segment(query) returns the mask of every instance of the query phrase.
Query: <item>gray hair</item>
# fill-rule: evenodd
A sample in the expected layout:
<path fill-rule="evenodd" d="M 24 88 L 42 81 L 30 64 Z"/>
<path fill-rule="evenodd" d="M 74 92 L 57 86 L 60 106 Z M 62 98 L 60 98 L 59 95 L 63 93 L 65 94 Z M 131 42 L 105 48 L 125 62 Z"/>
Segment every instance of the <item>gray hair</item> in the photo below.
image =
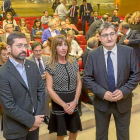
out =
<path fill-rule="evenodd" d="M 105 29 L 109 29 L 110 28 L 114 29 L 115 32 L 117 32 L 117 30 L 113 23 L 109 22 L 103 22 L 105 23 L 101 24 L 98 30 L 99 35 L 101 35 L 102 31 Z"/>
<path fill-rule="evenodd" d="M 87 42 L 87 46 L 90 48 L 94 48 L 98 43 L 98 41 L 97 37 L 92 37 L 90 38 L 89 38 Z"/>
<path fill-rule="evenodd" d="M 121 29 L 129 29 L 130 27 L 130 26 L 127 22 L 123 22 L 119 25 L 123 28 Z"/>
<path fill-rule="evenodd" d="M 8 27 L 8 25 L 12 25 L 13 26 L 12 24 L 7 23 L 4 27 L 5 31 Z"/>
<path fill-rule="evenodd" d="M 72 30 L 70 30 L 67 32 L 67 36 L 71 35 L 75 35 L 75 32 Z"/>
<path fill-rule="evenodd" d="M 56 20 L 54 19 L 50 19 L 48 23 L 48 26 L 51 27 L 55 24 Z"/>
<path fill-rule="evenodd" d="M 102 20 L 104 21 L 108 21 L 108 15 L 106 14 L 102 16 Z"/>

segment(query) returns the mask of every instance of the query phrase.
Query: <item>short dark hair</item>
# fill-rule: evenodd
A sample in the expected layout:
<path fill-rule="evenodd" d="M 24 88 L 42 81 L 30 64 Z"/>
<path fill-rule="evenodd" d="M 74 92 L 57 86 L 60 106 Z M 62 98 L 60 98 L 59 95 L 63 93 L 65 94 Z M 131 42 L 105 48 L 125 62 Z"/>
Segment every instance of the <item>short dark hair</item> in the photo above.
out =
<path fill-rule="evenodd" d="M 41 46 L 41 49 L 43 49 L 43 47 L 42 43 L 38 41 L 34 41 L 31 46 L 31 47 L 33 51 L 37 46 Z"/>
<path fill-rule="evenodd" d="M 123 28 L 121 29 L 129 29 L 130 27 L 130 26 L 127 22 L 123 22 L 119 25 Z"/>
<path fill-rule="evenodd" d="M 46 14 L 44 13 L 49 11 L 45 10 L 44 10 L 43 13 Z"/>
<path fill-rule="evenodd" d="M 12 33 L 8 36 L 7 40 L 7 44 L 10 46 L 12 46 L 15 41 L 16 38 L 21 38 L 19 39 L 24 38 L 26 38 L 25 34 L 24 34 L 20 32 L 16 31 Z"/>
<path fill-rule="evenodd" d="M 117 30 L 113 23 L 109 22 L 104 22 L 104 23 L 100 25 L 99 29 L 98 30 L 100 36 L 102 32 L 104 29 L 109 29 L 110 28 L 114 29 L 115 32 L 117 32 Z"/>
<path fill-rule="evenodd" d="M 83 0 L 83 2 L 88 2 L 85 0 Z"/>

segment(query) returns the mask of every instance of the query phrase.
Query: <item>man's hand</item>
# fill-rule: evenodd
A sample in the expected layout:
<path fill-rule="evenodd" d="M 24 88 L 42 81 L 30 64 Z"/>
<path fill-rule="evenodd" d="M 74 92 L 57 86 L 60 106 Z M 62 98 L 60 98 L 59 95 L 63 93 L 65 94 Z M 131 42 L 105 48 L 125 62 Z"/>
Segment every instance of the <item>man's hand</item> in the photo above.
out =
<path fill-rule="evenodd" d="M 104 99 L 108 101 L 112 101 L 112 93 L 109 91 L 107 91 L 104 96 Z"/>
<path fill-rule="evenodd" d="M 33 131 L 37 129 L 39 127 L 32 127 L 32 129 L 31 127 L 29 131 Z"/>
<path fill-rule="evenodd" d="M 125 39 L 124 42 L 127 46 L 129 44 L 129 40 Z"/>
<path fill-rule="evenodd" d="M 79 9 L 78 8 L 77 13 L 79 13 Z"/>
<path fill-rule="evenodd" d="M 77 60 L 78 59 L 81 57 L 78 55 L 75 56 Z"/>
<path fill-rule="evenodd" d="M 42 79 L 42 80 L 46 79 L 46 72 L 44 72 L 44 75 L 41 75 Z"/>
<path fill-rule="evenodd" d="M 112 93 L 112 101 L 116 101 L 114 102 L 121 100 L 123 98 L 123 94 L 122 91 L 121 91 L 117 89 Z"/>
<path fill-rule="evenodd" d="M 35 121 L 32 128 L 30 129 L 35 128 L 33 129 L 40 127 L 40 125 L 42 122 L 43 120 L 44 122 L 44 115 L 38 115 L 36 116 L 35 117 Z"/>
<path fill-rule="evenodd" d="M 88 13 L 91 12 L 87 10 L 84 12 Z"/>

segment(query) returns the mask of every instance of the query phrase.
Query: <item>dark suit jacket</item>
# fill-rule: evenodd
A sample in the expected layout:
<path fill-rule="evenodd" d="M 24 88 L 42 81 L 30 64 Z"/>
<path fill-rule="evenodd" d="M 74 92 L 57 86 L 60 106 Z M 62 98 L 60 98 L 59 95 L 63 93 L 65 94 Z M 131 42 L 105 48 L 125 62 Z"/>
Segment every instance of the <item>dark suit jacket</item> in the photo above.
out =
<path fill-rule="evenodd" d="M 87 3 L 87 7 L 88 11 L 90 11 L 88 14 L 88 16 L 92 17 L 91 16 L 91 12 L 93 12 L 93 9 L 90 3 Z M 80 7 L 80 15 L 79 19 L 81 19 L 81 16 L 84 16 L 84 11 L 85 13 L 84 9 L 84 5 L 82 4 Z"/>
<path fill-rule="evenodd" d="M 65 35 L 63 36 L 67 37 L 67 32 L 66 34 L 65 30 L 62 29 L 60 32 L 60 34 Z M 75 35 L 78 35 L 79 34 L 78 31 L 77 31 L 74 29 L 72 29 L 75 33 Z M 66 29 L 68 30 L 66 31 L 72 30 L 70 29 Z"/>
<path fill-rule="evenodd" d="M 101 19 L 100 20 L 96 20 L 98 21 L 92 23 L 87 32 L 85 37 L 87 41 L 91 36 L 92 38 L 95 32 L 100 26 L 103 22 Z"/>
<path fill-rule="evenodd" d="M 119 43 L 123 45 L 125 45 L 124 41 L 125 39 L 125 38 L 129 40 L 129 42 L 128 46 L 132 47 L 134 49 L 137 56 L 139 63 L 140 61 L 140 32 L 137 30 L 130 30 L 130 32 L 127 36 L 123 35 L 120 40 Z"/>
<path fill-rule="evenodd" d="M 29 131 L 29 130 L 33 125 L 35 120 L 34 116 L 43 114 L 44 101 L 45 97 L 45 89 L 44 84 L 39 71 L 37 67 L 36 63 L 32 62 L 33 61 L 26 60 L 25 65 L 26 72 L 29 89 L 26 85 L 23 79 L 19 73 L 18 71 L 10 60 L 8 60 L 0 69 L 0 102 L 2 106 L 3 112 L 3 134 L 6 139 L 13 139 L 22 137 L 26 136 Z M 34 114 L 33 111 L 33 106 L 34 108 Z"/>
<path fill-rule="evenodd" d="M 10 8 L 11 6 L 11 1 L 9 0 L 5 0 L 4 3 L 4 9 L 6 13 Z M 3 4 L 1 7 L 3 11 Z"/>
<path fill-rule="evenodd" d="M 85 67 L 86 62 L 88 55 L 90 51 L 90 50 L 86 48 L 82 56 L 83 68 Z"/>
<path fill-rule="evenodd" d="M 76 5 L 74 13 L 74 17 L 77 17 L 78 13 L 77 10 L 80 8 L 77 6 Z M 69 14 L 69 18 L 70 17 L 72 10 L 71 10 Z M 73 6 L 71 4 L 68 9 L 69 9 Z"/>
<path fill-rule="evenodd" d="M 123 45 L 117 45 L 117 83 L 116 88 L 122 91 L 123 95 L 123 99 L 119 101 L 116 102 L 117 106 L 118 109 L 120 113 L 124 113 L 131 109 L 132 103 L 132 89 L 133 91 L 136 87 L 138 83 L 140 76 L 139 66 L 137 61 L 135 53 L 133 49 L 127 46 Z M 108 108 L 109 101 L 105 100 L 104 101 L 104 96 L 107 91 L 109 91 L 109 87 L 108 84 L 106 67 L 103 49 L 103 46 L 101 46 L 96 49 L 90 52 L 87 59 L 86 65 L 84 69 L 84 73 L 83 77 L 84 81 L 87 86 L 88 89 L 95 94 L 94 100 L 94 104 L 95 108 L 101 111 L 105 112 Z"/>
<path fill-rule="evenodd" d="M 89 20 L 89 27 L 94 21 L 95 23 L 95 18 L 93 17 L 92 16 Z M 96 21 L 99 20 L 98 16 L 97 18 L 96 16 Z"/>

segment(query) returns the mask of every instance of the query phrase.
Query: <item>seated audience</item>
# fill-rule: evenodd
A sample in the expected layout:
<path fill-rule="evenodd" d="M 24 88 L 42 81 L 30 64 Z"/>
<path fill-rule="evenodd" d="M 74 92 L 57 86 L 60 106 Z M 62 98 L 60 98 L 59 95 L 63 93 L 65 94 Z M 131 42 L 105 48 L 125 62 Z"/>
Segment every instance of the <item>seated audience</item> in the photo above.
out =
<path fill-rule="evenodd" d="M 25 18 L 20 18 L 19 23 L 18 27 L 19 25 L 20 29 L 22 27 L 26 27 L 28 29 Z"/>
<path fill-rule="evenodd" d="M 96 11 L 93 12 L 93 18 L 92 16 L 89 20 L 89 26 L 94 22 L 100 19 L 96 16 L 98 16 L 98 12 Z"/>
<path fill-rule="evenodd" d="M 59 0 L 55 0 L 55 1 L 52 6 L 53 11 L 55 12 L 56 9 L 59 4 L 61 4 Z"/>
<path fill-rule="evenodd" d="M 58 13 L 55 13 L 54 11 L 53 16 L 54 19 L 58 17 Z"/>
<path fill-rule="evenodd" d="M 51 53 L 51 44 L 53 40 L 53 37 L 49 37 L 48 40 L 43 43 L 43 54 L 46 55 L 50 55 Z"/>
<path fill-rule="evenodd" d="M 0 67 L 7 61 L 9 56 L 9 52 L 7 51 L 6 46 L 7 44 L 3 42 L 1 42 L 0 45 Z"/>
<path fill-rule="evenodd" d="M 49 28 L 45 29 L 42 36 L 42 43 L 44 43 L 49 37 L 53 37 L 57 35 L 58 34 L 60 34 L 60 32 L 54 28 L 56 28 L 56 23 L 55 19 L 50 19 L 52 20 L 49 20 L 48 27 L 49 25 Z"/>
<path fill-rule="evenodd" d="M 131 13 L 127 13 L 124 19 L 124 22 L 126 22 L 130 24 L 131 18 L 132 18 L 132 14 Z"/>
<path fill-rule="evenodd" d="M 68 28 L 77 30 L 78 32 L 78 30 L 74 24 L 71 24 L 71 18 L 66 18 L 66 23 L 68 26 Z"/>
<path fill-rule="evenodd" d="M 33 37 L 37 38 L 41 38 L 43 33 L 44 29 L 41 25 L 41 20 L 38 18 L 36 18 L 32 28 L 31 27 L 31 32 L 33 36 Z"/>
<path fill-rule="evenodd" d="M 3 30 L 6 24 L 12 24 L 14 28 L 14 30 L 18 30 L 15 28 L 18 27 L 18 26 L 15 19 L 14 20 L 13 16 L 11 12 L 7 12 L 6 14 L 6 18 L 3 22 Z"/>
<path fill-rule="evenodd" d="M 67 37 L 67 33 L 70 29 L 71 31 L 71 28 L 69 28 L 65 21 L 62 21 L 61 24 L 61 29 L 60 34 L 62 34 L 66 37 Z M 76 35 L 78 35 L 78 31 L 74 29 L 72 29 Z"/>
<path fill-rule="evenodd" d="M 140 13 L 139 12 L 135 12 L 135 14 L 134 12 L 130 21 L 130 28 L 133 30 L 138 30 L 140 33 Z"/>
<path fill-rule="evenodd" d="M 115 11 L 114 9 L 112 18 L 112 22 L 117 28 L 119 26 L 120 20 L 120 19 L 117 15 L 118 13 L 116 9 Z"/>
<path fill-rule="evenodd" d="M 44 14 L 45 15 L 41 17 L 41 23 L 44 24 L 48 24 L 49 20 L 53 18 L 50 16 L 49 15 L 47 10 L 46 10 L 43 12 Z"/>
<path fill-rule="evenodd" d="M 74 35 L 75 35 L 74 31 L 70 30 L 67 32 L 67 40 L 70 42 L 71 46 L 71 52 L 69 54 L 72 56 L 76 57 L 77 60 L 82 56 L 83 52 L 82 48 L 80 47 L 78 43 L 74 40 Z"/>
<path fill-rule="evenodd" d="M 112 22 L 112 15 L 110 14 L 108 14 L 108 22 Z"/>
<path fill-rule="evenodd" d="M 13 24 L 6 24 L 4 27 L 4 28 L 6 32 L 6 40 L 10 33 L 12 33 L 14 31 Z"/>
<path fill-rule="evenodd" d="M 101 44 L 101 42 L 99 38 L 99 32 L 97 31 L 95 31 L 94 37 L 97 37 L 98 41 L 98 46 L 102 45 Z"/>

